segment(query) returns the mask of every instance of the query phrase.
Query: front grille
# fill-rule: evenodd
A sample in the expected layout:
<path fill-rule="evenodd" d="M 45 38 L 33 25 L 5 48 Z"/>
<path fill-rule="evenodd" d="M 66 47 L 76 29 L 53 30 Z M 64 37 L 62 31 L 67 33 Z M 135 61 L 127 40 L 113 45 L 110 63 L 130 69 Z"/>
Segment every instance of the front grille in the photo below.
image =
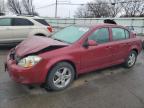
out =
<path fill-rule="evenodd" d="M 12 51 L 11 49 L 10 55 L 10 59 L 15 60 L 15 49 L 13 49 Z"/>

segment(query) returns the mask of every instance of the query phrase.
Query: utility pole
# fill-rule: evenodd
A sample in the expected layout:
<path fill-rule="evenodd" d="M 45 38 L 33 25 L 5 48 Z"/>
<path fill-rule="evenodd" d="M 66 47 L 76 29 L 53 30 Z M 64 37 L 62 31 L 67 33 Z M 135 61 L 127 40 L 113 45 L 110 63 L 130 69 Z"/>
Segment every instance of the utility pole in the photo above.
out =
<path fill-rule="evenodd" d="M 55 18 L 57 18 L 57 9 L 58 1 L 56 0 L 55 9 Z"/>
<path fill-rule="evenodd" d="M 5 13 L 4 8 L 4 0 L 0 0 L 0 11 L 1 15 Z"/>
<path fill-rule="evenodd" d="M 5 15 L 5 1 L 3 0 L 2 3 L 3 1 L 3 5 L 2 10 Z"/>

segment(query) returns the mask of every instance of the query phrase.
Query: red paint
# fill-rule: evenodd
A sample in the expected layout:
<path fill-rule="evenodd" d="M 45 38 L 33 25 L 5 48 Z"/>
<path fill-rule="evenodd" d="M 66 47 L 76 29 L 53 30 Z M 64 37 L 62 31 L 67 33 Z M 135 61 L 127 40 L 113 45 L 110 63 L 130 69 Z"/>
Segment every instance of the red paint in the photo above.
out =
<path fill-rule="evenodd" d="M 123 63 L 127 57 L 131 50 L 136 50 L 139 54 L 141 50 L 141 40 L 136 37 L 133 33 L 130 34 L 130 38 L 128 39 L 117 41 L 113 41 L 112 38 L 111 27 L 119 27 L 124 28 L 124 27 L 116 25 L 104 24 L 102 25 L 97 25 L 93 27 L 79 40 L 73 44 L 66 44 L 49 38 L 41 37 L 31 37 L 27 39 L 20 44 L 16 47 L 16 54 L 21 57 L 38 51 L 42 49 L 51 45 L 63 45 L 67 46 L 56 50 L 49 51 L 39 54 L 38 56 L 42 57 L 42 61 L 41 61 L 37 64 L 31 68 L 23 68 L 17 65 L 15 61 L 16 60 L 11 60 L 8 55 L 6 64 L 7 64 L 8 71 L 11 77 L 17 82 L 25 84 L 39 84 L 44 83 L 47 75 L 52 66 L 61 61 L 67 61 L 73 63 L 76 69 L 76 74 L 80 74 L 107 67 L 114 65 Z M 94 42 L 90 42 L 91 46 L 87 47 L 83 47 L 83 44 L 87 38 L 92 32 L 98 28 L 102 28 L 100 27 L 109 27 L 109 33 L 110 35 L 109 40 L 110 42 L 102 44 L 98 44 L 94 46 L 93 46 L 95 43 Z"/>

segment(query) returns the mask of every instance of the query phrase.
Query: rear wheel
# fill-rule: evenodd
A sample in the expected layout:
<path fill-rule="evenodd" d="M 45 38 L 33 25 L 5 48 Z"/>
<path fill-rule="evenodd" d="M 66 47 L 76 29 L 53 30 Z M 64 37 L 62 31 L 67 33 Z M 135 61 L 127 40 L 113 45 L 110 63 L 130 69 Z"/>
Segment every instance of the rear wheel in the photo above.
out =
<path fill-rule="evenodd" d="M 74 79 L 74 73 L 75 73 L 74 69 L 71 64 L 70 64 L 66 62 L 61 62 L 57 64 L 51 69 L 51 70 L 47 77 L 45 88 L 48 90 L 59 91 L 57 90 L 62 90 L 69 86 L 72 82 Z"/>
<path fill-rule="evenodd" d="M 144 50 L 144 40 L 142 43 L 142 47 Z"/>
<path fill-rule="evenodd" d="M 137 52 L 133 50 L 134 51 L 131 51 L 129 55 L 124 64 L 124 65 L 126 68 L 130 68 L 134 66 L 137 59 Z"/>

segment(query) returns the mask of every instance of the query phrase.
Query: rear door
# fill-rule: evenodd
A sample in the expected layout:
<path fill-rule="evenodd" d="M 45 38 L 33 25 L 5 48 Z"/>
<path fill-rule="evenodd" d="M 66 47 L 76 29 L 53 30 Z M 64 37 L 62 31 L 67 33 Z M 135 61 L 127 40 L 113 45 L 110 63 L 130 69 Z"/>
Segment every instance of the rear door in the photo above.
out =
<path fill-rule="evenodd" d="M 112 29 L 111 27 L 112 41 L 113 45 L 112 46 L 113 59 L 114 63 L 118 63 L 123 62 L 128 55 L 129 54 L 130 40 L 130 35 L 129 31 L 123 28 L 117 27 L 113 27 Z"/>
<path fill-rule="evenodd" d="M 13 17 L 12 22 L 13 27 L 11 29 L 14 31 L 15 37 L 16 38 L 20 40 L 22 40 L 28 36 L 28 35 L 32 30 L 32 28 L 34 25 L 32 22 L 25 18 L 14 18 Z"/>

